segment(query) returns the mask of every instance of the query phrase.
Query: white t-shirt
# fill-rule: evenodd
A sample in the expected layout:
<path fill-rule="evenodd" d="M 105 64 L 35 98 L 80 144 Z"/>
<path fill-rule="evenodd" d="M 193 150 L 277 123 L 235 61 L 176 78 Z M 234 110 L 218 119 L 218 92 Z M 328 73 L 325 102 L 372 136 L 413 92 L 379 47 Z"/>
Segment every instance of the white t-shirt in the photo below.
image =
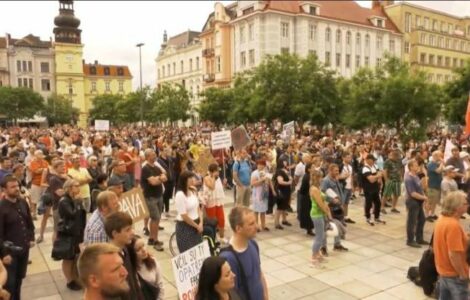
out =
<path fill-rule="evenodd" d="M 186 214 L 193 220 L 197 219 L 199 217 L 198 213 L 199 203 L 198 196 L 192 193 L 188 196 L 185 195 L 182 191 L 178 191 L 175 196 L 175 204 L 177 211 L 177 215 L 176 220 L 180 221 L 184 221 L 183 220 L 181 216 L 182 214 Z"/>
<path fill-rule="evenodd" d="M 348 189 L 352 189 L 352 169 L 351 165 L 347 164 L 344 164 L 342 171 L 340 175 L 343 176 L 347 175 L 345 174 L 349 174 L 349 175 L 345 180 L 346 184 L 345 188 Z"/>
<path fill-rule="evenodd" d="M 303 162 L 299 162 L 296 166 L 294 173 L 294 175 L 298 177 L 299 179 L 297 184 L 295 188 L 296 192 L 299 189 L 302 181 L 302 179 L 305 174 L 305 167 L 306 167 L 304 163 Z"/>

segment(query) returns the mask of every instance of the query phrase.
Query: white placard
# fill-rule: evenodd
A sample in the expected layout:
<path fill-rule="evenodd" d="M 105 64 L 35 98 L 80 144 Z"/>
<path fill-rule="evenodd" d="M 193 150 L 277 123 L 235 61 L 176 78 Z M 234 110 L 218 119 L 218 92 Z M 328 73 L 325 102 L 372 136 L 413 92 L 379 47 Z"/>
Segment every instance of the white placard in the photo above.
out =
<path fill-rule="evenodd" d="M 212 150 L 224 149 L 229 148 L 232 144 L 231 135 L 231 131 L 227 130 L 226 131 L 212 132 L 211 135 L 211 146 Z"/>
<path fill-rule="evenodd" d="M 95 120 L 94 122 L 95 126 L 95 130 L 98 131 L 109 131 L 109 120 Z"/>
<path fill-rule="evenodd" d="M 205 259 L 211 256 L 207 240 L 204 240 L 203 242 L 192 248 L 191 248 L 175 257 L 171 259 L 173 271 L 180 300 L 190 300 L 194 299 L 199 280 L 199 276 L 200 270 Z"/>

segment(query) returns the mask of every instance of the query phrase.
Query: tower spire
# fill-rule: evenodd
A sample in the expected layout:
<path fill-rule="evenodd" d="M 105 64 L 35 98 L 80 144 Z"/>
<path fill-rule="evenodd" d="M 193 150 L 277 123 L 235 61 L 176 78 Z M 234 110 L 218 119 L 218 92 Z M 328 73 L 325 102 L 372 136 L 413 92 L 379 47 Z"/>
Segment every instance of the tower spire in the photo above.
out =
<path fill-rule="evenodd" d="M 59 0 L 59 15 L 55 17 L 54 22 L 56 26 L 53 31 L 55 36 L 55 41 L 57 42 L 77 44 L 81 44 L 81 30 L 78 28 L 80 24 L 80 20 L 74 16 L 74 5 L 73 0 Z"/>

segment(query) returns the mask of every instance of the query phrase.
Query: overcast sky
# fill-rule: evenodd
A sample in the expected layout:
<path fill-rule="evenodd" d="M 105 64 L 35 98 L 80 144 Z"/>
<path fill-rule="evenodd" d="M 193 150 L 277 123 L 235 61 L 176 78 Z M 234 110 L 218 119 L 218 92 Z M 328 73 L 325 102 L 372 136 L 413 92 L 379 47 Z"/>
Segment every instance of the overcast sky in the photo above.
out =
<path fill-rule="evenodd" d="M 135 45 L 141 42 L 146 44 L 142 47 L 143 83 L 155 87 L 156 75 L 155 59 L 158 54 L 164 30 L 167 30 L 169 36 L 173 36 L 189 29 L 197 31 L 201 30 L 208 16 L 213 10 L 215 1 L 75 1 L 75 15 L 81 20 L 82 38 L 84 45 L 84 58 L 88 63 L 96 60 L 104 64 L 111 64 L 128 65 L 134 77 L 133 84 L 134 89 L 139 88 L 139 58 L 138 49 Z M 21 38 L 31 33 L 46 41 L 53 36 L 53 19 L 58 13 L 59 6 L 58 1 L 0 1 L 0 34 L 9 33 L 15 38 Z M 440 10 L 460 16 L 470 15 L 470 2 L 464 1 L 408 1 L 424 6 Z M 358 1 L 362 6 L 370 7 L 371 1 Z M 234 1 L 220 1 L 226 4 Z"/>

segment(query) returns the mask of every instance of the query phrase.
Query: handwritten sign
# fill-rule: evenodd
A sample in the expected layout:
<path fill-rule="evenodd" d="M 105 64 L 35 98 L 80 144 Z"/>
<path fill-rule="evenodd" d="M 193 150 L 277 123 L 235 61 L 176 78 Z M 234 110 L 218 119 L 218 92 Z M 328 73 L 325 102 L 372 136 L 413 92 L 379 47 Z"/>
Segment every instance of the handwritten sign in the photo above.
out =
<path fill-rule="evenodd" d="M 122 194 L 120 198 L 119 207 L 119 211 L 126 212 L 132 217 L 133 223 L 135 223 L 149 216 L 149 212 L 143 193 L 141 188 L 135 188 Z"/>
<path fill-rule="evenodd" d="M 232 131 L 231 134 L 233 146 L 235 150 L 240 150 L 247 146 L 251 141 L 249 136 L 244 126 L 242 125 Z"/>
<path fill-rule="evenodd" d="M 205 259 L 211 256 L 208 243 L 205 239 L 202 243 L 180 254 L 172 259 L 172 263 L 173 271 L 180 300 L 192 300 L 194 299 L 199 280 L 199 276 L 200 270 Z"/>
<path fill-rule="evenodd" d="M 291 139 L 295 134 L 295 122 L 293 121 L 290 122 L 283 125 L 283 136 L 285 140 L 289 142 Z"/>
<path fill-rule="evenodd" d="M 98 131 L 109 131 L 109 120 L 95 120 L 94 122 L 95 126 L 95 130 Z"/>
<path fill-rule="evenodd" d="M 224 149 L 229 148 L 232 144 L 231 136 L 231 132 L 227 130 L 226 131 L 212 132 L 211 135 L 211 146 L 212 150 Z"/>
<path fill-rule="evenodd" d="M 209 149 L 206 148 L 202 153 L 201 152 L 198 159 L 195 163 L 194 168 L 195 166 L 195 170 L 198 174 L 205 175 L 208 170 L 209 165 L 217 162 Z"/>

